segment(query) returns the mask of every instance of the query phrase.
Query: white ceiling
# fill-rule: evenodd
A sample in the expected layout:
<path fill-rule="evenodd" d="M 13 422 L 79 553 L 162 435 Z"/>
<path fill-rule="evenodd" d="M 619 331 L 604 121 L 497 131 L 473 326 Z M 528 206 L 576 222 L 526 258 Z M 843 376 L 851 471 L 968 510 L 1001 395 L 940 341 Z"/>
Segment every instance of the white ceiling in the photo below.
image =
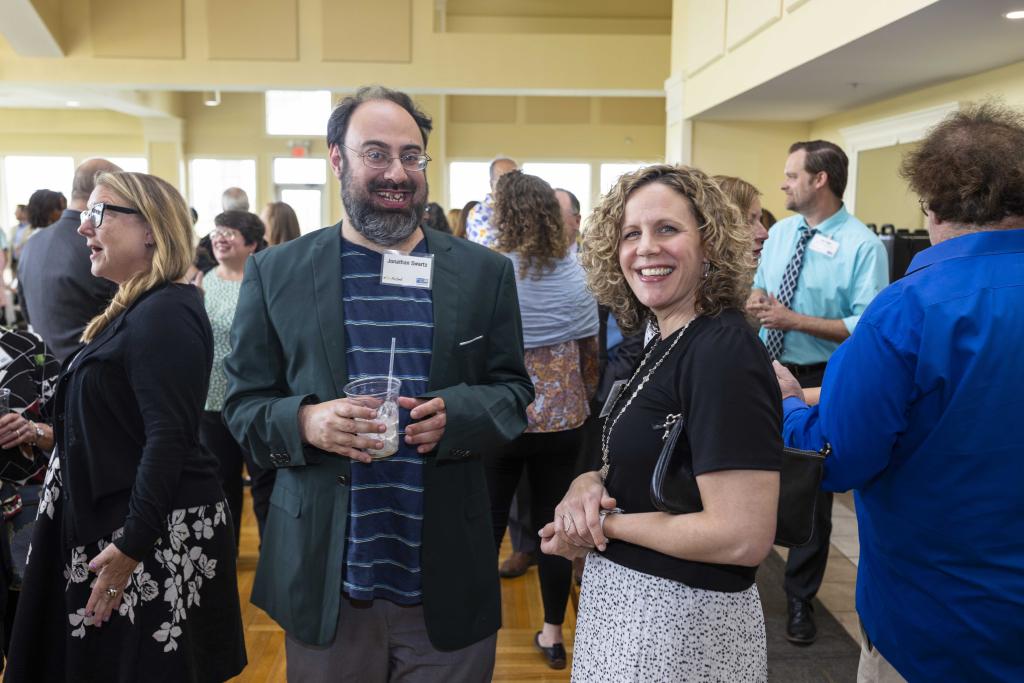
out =
<path fill-rule="evenodd" d="M 1024 0 L 943 0 L 773 79 L 698 115 L 697 119 L 738 120 L 811 120 L 933 84 L 951 80 L 1024 60 L 1024 20 L 1009 21 L 1002 16 L 1009 10 L 1024 9 Z"/>

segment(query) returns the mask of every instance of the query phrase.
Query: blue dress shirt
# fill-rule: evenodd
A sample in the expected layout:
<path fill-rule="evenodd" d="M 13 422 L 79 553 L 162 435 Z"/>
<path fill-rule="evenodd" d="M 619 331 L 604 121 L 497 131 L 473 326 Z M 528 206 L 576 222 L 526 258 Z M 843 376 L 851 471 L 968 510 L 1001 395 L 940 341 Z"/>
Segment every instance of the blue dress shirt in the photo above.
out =
<path fill-rule="evenodd" d="M 844 207 L 815 227 L 818 233 L 838 243 L 838 249 L 832 257 L 809 248 L 805 250 L 802 267 L 790 308 L 797 313 L 826 319 L 841 319 L 851 334 L 861 315 L 871 301 L 888 283 L 888 256 L 880 240 L 860 221 L 849 213 Z M 764 246 L 753 286 L 777 295 L 785 270 L 795 251 L 800 227 L 808 224 L 802 215 L 794 215 L 774 225 Z M 780 362 L 807 365 L 826 362 L 839 344 L 801 332 L 786 331 Z M 767 336 L 763 327 L 759 333 L 763 342 Z"/>
<path fill-rule="evenodd" d="M 793 397 L 784 402 L 786 444 L 818 449 L 826 439 L 834 448 L 826 464 L 824 488 L 839 491 L 855 488 L 861 552 L 857 580 L 857 609 L 866 632 L 885 658 L 909 681 L 1024 681 L 1024 362 L 1024 229 L 965 234 L 932 247 L 916 255 L 906 276 L 882 292 L 864 314 L 852 337 L 839 348 L 826 367 L 820 406 L 809 408 Z"/>

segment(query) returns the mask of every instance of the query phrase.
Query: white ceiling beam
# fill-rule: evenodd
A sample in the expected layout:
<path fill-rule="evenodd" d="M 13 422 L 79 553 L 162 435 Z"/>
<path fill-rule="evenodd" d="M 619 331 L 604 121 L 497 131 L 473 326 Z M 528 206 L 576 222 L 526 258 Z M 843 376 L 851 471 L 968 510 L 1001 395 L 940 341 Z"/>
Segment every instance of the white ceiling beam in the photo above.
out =
<path fill-rule="evenodd" d="M 58 42 L 45 21 L 30 0 L 0 0 L 0 17 L 4 17 L 0 24 L 0 31 L 18 55 L 25 57 L 60 58 L 65 56 Z"/>

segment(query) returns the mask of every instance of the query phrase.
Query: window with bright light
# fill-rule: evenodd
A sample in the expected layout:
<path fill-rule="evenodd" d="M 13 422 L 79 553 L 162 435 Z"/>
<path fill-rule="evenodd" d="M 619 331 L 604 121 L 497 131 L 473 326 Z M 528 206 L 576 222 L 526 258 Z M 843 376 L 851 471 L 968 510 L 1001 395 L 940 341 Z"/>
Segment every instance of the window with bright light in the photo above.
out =
<path fill-rule="evenodd" d="M 629 173 L 652 164 L 656 162 L 649 162 L 643 163 L 638 162 L 634 163 L 605 163 L 600 165 L 600 194 L 603 195 L 609 191 L 623 174 Z"/>
<path fill-rule="evenodd" d="M 104 156 L 104 158 L 120 167 L 124 171 L 129 172 L 148 173 L 148 159 L 145 157 L 126 157 Z"/>
<path fill-rule="evenodd" d="M 489 172 L 490 162 L 454 162 L 449 165 L 449 209 L 460 209 L 467 203 L 474 200 L 482 202 L 490 191 Z"/>
<path fill-rule="evenodd" d="M 73 158 L 60 156 L 6 156 L 3 165 L 3 188 L 2 225 L 13 222 L 14 209 L 19 204 L 28 204 L 29 198 L 36 190 L 45 189 L 61 192 L 70 202 L 72 181 L 75 167 Z"/>
<path fill-rule="evenodd" d="M 248 194 L 251 210 L 256 209 L 256 161 L 252 159 L 193 159 L 190 163 L 189 183 L 190 191 L 190 202 L 199 214 L 199 219 L 195 227 L 198 236 L 204 236 L 214 227 L 213 222 L 214 217 L 223 211 L 221 200 L 224 190 L 230 187 L 240 187 Z"/>
<path fill-rule="evenodd" d="M 540 177 L 556 189 L 560 188 L 565 189 L 573 193 L 579 201 L 581 206 L 581 215 L 586 216 L 591 210 L 591 165 L 586 163 L 547 163 L 527 162 L 522 165 L 522 172 Z"/>
<path fill-rule="evenodd" d="M 326 161 L 322 159 L 300 158 L 283 157 L 273 159 L 273 173 L 274 183 L 278 185 L 292 185 L 301 184 L 322 185 L 327 182 L 327 170 Z"/>
<path fill-rule="evenodd" d="M 305 234 L 323 227 L 322 214 L 322 198 L 323 194 L 321 189 L 293 188 L 281 188 L 280 193 L 280 201 L 289 204 L 296 214 L 299 224 L 301 233 Z"/>
<path fill-rule="evenodd" d="M 330 91 L 306 91 L 272 90 L 265 93 L 266 124 L 267 135 L 278 135 L 325 136 L 327 124 L 332 108 L 331 95 Z"/>

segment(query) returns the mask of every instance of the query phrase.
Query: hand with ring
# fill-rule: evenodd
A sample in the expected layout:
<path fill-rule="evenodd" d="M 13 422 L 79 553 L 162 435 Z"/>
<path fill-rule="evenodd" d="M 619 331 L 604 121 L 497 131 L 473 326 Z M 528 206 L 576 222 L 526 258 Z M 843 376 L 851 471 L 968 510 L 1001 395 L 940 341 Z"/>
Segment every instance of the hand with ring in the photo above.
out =
<path fill-rule="evenodd" d="M 86 616 L 91 617 L 94 626 L 101 627 L 120 606 L 123 596 L 123 588 L 128 585 L 131 575 L 139 563 L 119 550 L 114 544 L 110 543 L 95 557 L 89 563 L 89 569 L 97 574 L 86 608 Z"/>
<path fill-rule="evenodd" d="M 20 414 L 11 412 L 0 417 L 0 448 L 7 449 L 27 443 L 33 442 L 35 438 L 35 429 L 30 425 L 29 421 Z"/>
<path fill-rule="evenodd" d="M 610 497 L 597 471 L 585 473 L 576 478 L 561 501 L 555 509 L 555 520 L 552 525 L 561 542 L 569 545 L 588 549 L 596 547 L 602 551 L 606 548 L 607 540 L 601 528 L 600 517 L 600 509 L 611 509 L 616 507 L 616 500 Z"/>

